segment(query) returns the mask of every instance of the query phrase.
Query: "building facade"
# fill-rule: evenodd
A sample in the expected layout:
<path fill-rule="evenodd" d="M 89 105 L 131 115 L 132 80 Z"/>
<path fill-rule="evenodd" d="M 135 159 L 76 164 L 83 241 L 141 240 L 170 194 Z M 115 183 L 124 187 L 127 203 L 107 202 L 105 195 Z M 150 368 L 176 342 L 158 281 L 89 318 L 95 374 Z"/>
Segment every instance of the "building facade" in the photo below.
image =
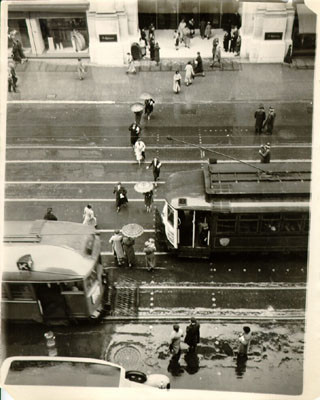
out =
<path fill-rule="evenodd" d="M 240 56 L 252 62 L 282 62 L 290 44 L 293 48 L 293 54 L 315 54 L 315 31 L 316 15 L 305 6 L 303 0 L 294 0 L 289 2 L 275 1 L 270 2 L 234 0 L 13 0 L 8 2 L 8 33 L 14 32 L 21 42 L 29 57 L 53 58 L 74 57 L 87 57 L 93 63 L 104 65 L 123 65 L 132 44 L 138 41 L 141 28 L 147 28 L 152 22 L 157 30 L 175 30 L 182 18 L 189 19 L 193 18 L 197 29 L 201 20 L 210 21 L 213 29 L 222 30 L 230 29 L 231 26 L 238 26 L 242 40 Z M 9 49 L 11 45 L 9 37 L 8 45 Z"/>

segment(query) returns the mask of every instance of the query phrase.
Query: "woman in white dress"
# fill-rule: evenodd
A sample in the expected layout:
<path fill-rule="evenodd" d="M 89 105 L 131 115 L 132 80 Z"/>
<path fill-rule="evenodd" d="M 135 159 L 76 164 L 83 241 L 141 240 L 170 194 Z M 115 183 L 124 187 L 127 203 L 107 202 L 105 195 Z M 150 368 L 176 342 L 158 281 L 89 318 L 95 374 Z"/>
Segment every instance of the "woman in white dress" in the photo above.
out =
<path fill-rule="evenodd" d="M 181 88 L 181 79 L 182 79 L 181 75 L 179 71 L 176 71 L 173 77 L 173 90 L 177 95 L 180 92 Z"/>
<path fill-rule="evenodd" d="M 84 209 L 83 220 L 83 224 L 88 225 L 96 226 L 97 224 L 97 220 L 95 216 L 94 217 L 94 212 L 91 205 L 89 203 Z"/>
<path fill-rule="evenodd" d="M 129 53 L 127 53 L 127 58 L 128 68 L 126 72 L 127 73 L 131 73 L 135 74 L 136 72 L 136 71 L 133 58 L 131 54 Z"/>
<path fill-rule="evenodd" d="M 191 83 L 192 85 L 192 80 L 195 75 L 194 72 L 191 62 L 192 61 L 189 61 L 185 68 L 185 82 L 188 87 Z"/>
<path fill-rule="evenodd" d="M 145 151 L 146 147 L 143 141 L 139 138 L 136 142 L 134 146 L 134 150 L 137 161 L 140 166 L 140 164 L 142 163 L 140 162 L 145 160 Z"/>

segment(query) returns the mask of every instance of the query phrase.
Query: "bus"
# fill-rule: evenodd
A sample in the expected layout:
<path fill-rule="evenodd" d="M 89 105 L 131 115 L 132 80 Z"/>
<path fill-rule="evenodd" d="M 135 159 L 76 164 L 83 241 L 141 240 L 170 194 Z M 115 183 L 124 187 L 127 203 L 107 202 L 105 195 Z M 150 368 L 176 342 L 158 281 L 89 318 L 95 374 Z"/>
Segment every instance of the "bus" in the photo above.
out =
<path fill-rule="evenodd" d="M 169 176 L 164 189 L 165 194 L 165 203 L 161 216 L 168 248 L 179 256 L 209 258 L 218 253 L 261 252 L 306 252 L 308 247 L 310 189 L 311 175 L 311 164 L 307 162 L 294 163 L 278 162 L 267 164 L 255 163 L 251 164 L 209 161 L 202 169 L 174 173 Z"/>
<path fill-rule="evenodd" d="M 170 389 L 170 380 L 166 375 L 160 374 L 146 374 L 140 371 L 125 370 L 122 366 L 103 360 L 90 358 L 70 357 L 28 356 L 13 356 L 5 359 L 1 367 L 1 386 L 16 399 L 20 398 L 25 400 L 30 399 L 44 398 L 48 399 L 53 398 L 65 398 L 72 399 L 73 397 L 78 399 L 82 398 L 86 399 L 94 397 L 96 399 L 101 398 L 105 399 L 110 394 L 107 389 L 131 388 L 140 389 L 150 389 L 153 396 L 155 391 L 162 389 Z"/>
<path fill-rule="evenodd" d="M 15 321 L 30 320 L 42 323 L 59 323 L 59 321 L 89 320 L 98 318 L 101 314 L 104 304 L 106 281 L 103 271 L 100 252 L 101 248 L 100 238 L 93 227 L 77 223 L 59 221 L 38 220 L 34 221 L 4 221 L 4 228 L 2 264 L 2 318 Z"/>

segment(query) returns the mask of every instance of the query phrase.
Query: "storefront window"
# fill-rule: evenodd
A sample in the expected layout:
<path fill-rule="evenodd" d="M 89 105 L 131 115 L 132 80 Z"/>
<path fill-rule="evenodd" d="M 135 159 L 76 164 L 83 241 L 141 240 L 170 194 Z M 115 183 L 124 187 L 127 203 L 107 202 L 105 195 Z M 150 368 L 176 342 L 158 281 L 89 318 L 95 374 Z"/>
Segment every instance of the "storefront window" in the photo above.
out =
<path fill-rule="evenodd" d="M 45 47 L 48 52 L 72 52 L 77 51 L 75 52 L 87 51 L 89 43 L 85 16 L 80 18 L 56 18 L 40 19 L 40 24 L 42 36 L 44 41 Z"/>
<path fill-rule="evenodd" d="M 8 33 L 15 32 L 15 37 L 22 43 L 22 47 L 25 49 L 31 48 L 28 32 L 27 28 L 26 21 L 25 19 L 9 19 L 8 22 Z M 12 48 L 12 41 L 9 35 L 8 42 L 8 48 Z"/>

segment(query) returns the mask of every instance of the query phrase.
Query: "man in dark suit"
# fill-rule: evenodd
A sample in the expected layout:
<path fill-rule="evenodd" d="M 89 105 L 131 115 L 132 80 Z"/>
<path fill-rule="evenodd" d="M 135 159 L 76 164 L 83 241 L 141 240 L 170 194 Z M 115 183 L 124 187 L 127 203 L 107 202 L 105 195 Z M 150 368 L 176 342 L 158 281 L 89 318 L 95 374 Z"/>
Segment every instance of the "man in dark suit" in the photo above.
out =
<path fill-rule="evenodd" d="M 190 320 L 190 322 L 191 322 L 189 326 L 187 326 L 186 331 L 185 343 L 189 345 L 189 351 L 195 351 L 197 345 L 200 341 L 200 326 L 199 324 L 193 316 Z"/>
<path fill-rule="evenodd" d="M 255 132 L 261 134 L 262 132 L 263 124 L 265 120 L 266 116 L 264 108 L 265 107 L 261 104 L 260 104 L 254 115 L 256 121 L 255 126 Z"/>
<path fill-rule="evenodd" d="M 114 188 L 113 193 L 116 194 L 116 208 L 117 212 L 120 212 L 120 209 L 122 205 L 126 205 L 128 202 L 127 195 L 127 191 L 121 184 L 121 182 L 118 182 L 116 186 Z"/>

